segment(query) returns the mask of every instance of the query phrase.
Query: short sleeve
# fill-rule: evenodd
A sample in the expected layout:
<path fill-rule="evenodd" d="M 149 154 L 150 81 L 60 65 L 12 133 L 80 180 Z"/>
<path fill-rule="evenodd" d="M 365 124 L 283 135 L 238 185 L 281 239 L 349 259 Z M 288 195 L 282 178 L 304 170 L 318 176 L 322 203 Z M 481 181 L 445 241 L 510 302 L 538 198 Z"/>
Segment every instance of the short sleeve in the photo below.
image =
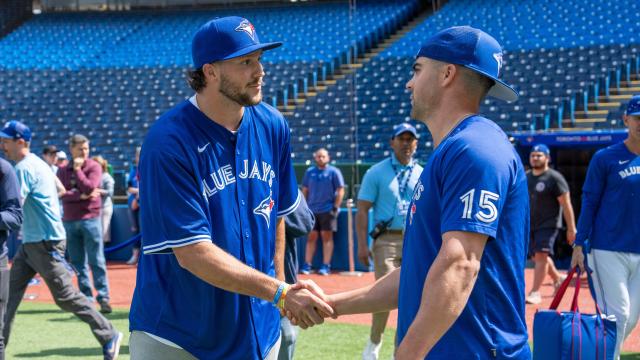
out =
<path fill-rule="evenodd" d="M 501 212 L 508 192 L 510 175 L 508 161 L 497 154 L 492 153 L 486 147 L 461 144 L 461 140 L 457 140 L 457 146 L 453 144 L 442 159 L 441 171 L 439 178 L 441 197 L 441 233 L 443 234 L 449 231 L 463 231 L 483 234 L 495 239 Z"/>
<path fill-rule="evenodd" d="M 140 186 L 140 210 L 142 237 L 142 249 L 145 254 L 162 253 L 171 253 L 171 248 L 184 246 L 203 241 L 211 241 L 210 225 L 205 210 L 207 206 L 205 198 L 201 190 L 201 184 L 197 181 L 186 157 L 170 152 L 166 148 L 162 149 L 152 148 L 148 150 L 143 146 L 139 168 Z"/>
<path fill-rule="evenodd" d="M 378 193 L 377 188 L 377 177 L 372 174 L 372 169 L 369 169 L 365 174 L 362 181 L 358 195 L 358 200 L 362 200 L 374 203 L 376 202 Z"/>
<path fill-rule="evenodd" d="M 18 167 L 16 170 L 16 175 L 18 180 L 19 190 L 21 201 L 25 200 L 31 191 L 31 186 L 33 178 L 32 174 L 24 168 Z"/>
<path fill-rule="evenodd" d="M 345 187 L 343 176 L 341 172 L 338 168 L 334 168 L 333 184 L 336 189 Z"/>
<path fill-rule="evenodd" d="M 309 174 L 311 170 L 312 169 L 307 169 L 304 174 L 303 177 L 302 182 L 302 186 L 308 188 L 309 186 Z"/>
<path fill-rule="evenodd" d="M 290 214 L 296 210 L 300 202 L 300 198 L 297 186 L 297 182 L 291 159 L 290 142 L 290 131 L 283 118 L 282 123 L 282 132 L 280 137 L 281 145 L 281 149 L 279 161 L 279 175 L 278 179 L 279 183 L 278 200 L 278 207 L 277 216 L 280 217 Z"/>
<path fill-rule="evenodd" d="M 567 182 L 564 177 L 563 175 L 558 172 L 554 175 L 556 175 L 556 181 L 555 192 L 556 190 L 555 196 L 558 197 L 568 192 L 569 192 L 569 187 Z"/>

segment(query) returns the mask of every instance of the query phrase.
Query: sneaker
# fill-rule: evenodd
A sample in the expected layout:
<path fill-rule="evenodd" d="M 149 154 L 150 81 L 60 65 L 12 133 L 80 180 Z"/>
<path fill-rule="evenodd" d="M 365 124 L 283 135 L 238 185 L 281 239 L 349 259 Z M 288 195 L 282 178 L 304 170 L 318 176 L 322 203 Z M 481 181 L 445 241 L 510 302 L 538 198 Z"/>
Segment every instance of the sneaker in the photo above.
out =
<path fill-rule="evenodd" d="M 311 269 L 311 264 L 307 263 L 304 263 L 301 268 L 300 273 L 303 274 L 307 275 L 311 273 L 312 267 Z"/>
<path fill-rule="evenodd" d="M 529 304 L 535 304 L 533 305 L 539 304 L 542 302 L 541 295 L 540 293 L 536 291 L 534 292 L 532 291 L 526 298 L 526 303 Z"/>
<path fill-rule="evenodd" d="M 382 341 L 379 342 L 381 343 L 376 344 L 374 343 L 369 339 L 362 353 L 362 360 L 378 360 L 380 349 L 381 349 Z"/>
<path fill-rule="evenodd" d="M 112 308 L 108 301 L 109 300 L 102 300 L 99 302 L 100 308 L 100 312 L 104 314 L 108 314 L 112 312 Z"/>
<path fill-rule="evenodd" d="M 330 274 L 330 265 L 328 264 L 323 264 L 318 271 L 319 276 L 320 275 L 327 276 Z"/>
<path fill-rule="evenodd" d="M 119 354 L 120 348 L 123 338 L 123 332 L 117 332 L 116 335 L 103 346 L 103 350 L 104 360 L 116 360 Z"/>

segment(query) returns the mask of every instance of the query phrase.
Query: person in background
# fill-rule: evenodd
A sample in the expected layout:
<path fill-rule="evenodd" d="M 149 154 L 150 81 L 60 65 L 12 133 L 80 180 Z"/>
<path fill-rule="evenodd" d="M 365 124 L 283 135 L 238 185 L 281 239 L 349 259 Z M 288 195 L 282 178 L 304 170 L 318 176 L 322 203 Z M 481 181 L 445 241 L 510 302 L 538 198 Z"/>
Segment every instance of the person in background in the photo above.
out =
<path fill-rule="evenodd" d="M 103 238 L 103 242 L 107 243 L 111 241 L 110 232 L 110 226 L 113 213 L 113 203 L 112 199 L 114 192 L 115 181 L 108 170 L 109 166 L 108 161 L 99 155 L 92 158 L 102 166 L 102 176 L 100 188 L 98 190 L 102 199 L 101 219 Z"/>
<path fill-rule="evenodd" d="M 568 185 L 563 175 L 557 171 L 549 167 L 550 157 L 549 148 L 543 144 L 538 144 L 533 147 L 530 153 L 530 159 L 531 170 L 527 171 L 527 176 L 530 205 L 530 226 L 531 230 L 530 245 L 530 255 L 534 257 L 535 267 L 533 283 L 531 291 L 525 301 L 530 304 L 539 304 L 542 300 L 539 290 L 547 274 L 552 278 L 557 289 L 567 276 L 561 274 L 556 268 L 550 255 L 553 255 L 554 244 L 562 226 L 562 213 L 567 227 L 566 236 L 569 244 L 574 243 L 576 232 L 575 218 Z"/>
<path fill-rule="evenodd" d="M 20 193 L 19 184 L 14 170 L 11 164 L 0 157 L 0 360 L 5 360 L 5 354 L 6 340 L 2 335 L 5 326 L 4 317 L 7 309 L 7 305 L 9 297 L 10 277 L 7 241 L 12 232 L 19 231 L 23 221 L 23 213 L 20 201 Z"/>
<path fill-rule="evenodd" d="M 594 290 L 597 295 L 598 304 L 604 314 L 616 316 L 617 339 L 614 359 L 618 359 L 622 345 L 638 323 L 640 316 L 640 218 L 640 138 L 640 95 L 635 95 L 629 102 L 623 119 L 628 131 L 628 138 L 620 143 L 610 146 L 595 153 L 590 163 L 583 189 L 583 198 L 576 239 L 572 257 L 572 267 L 578 265 L 584 271 L 584 253 L 588 254 L 588 265 L 593 270 Z"/>
<path fill-rule="evenodd" d="M 99 190 L 102 178 L 102 169 L 100 165 L 89 157 L 89 139 L 82 135 L 76 134 L 69 139 L 69 147 L 74 161 L 58 170 L 58 176 L 67 191 L 62 197 L 64 211 L 63 222 L 67 236 L 69 257 L 78 274 L 78 284 L 80 289 L 90 300 L 94 299 L 87 264 L 91 267 L 91 272 L 93 279 L 93 286 L 97 292 L 97 300 L 100 305 L 100 311 L 104 313 L 110 313 L 112 309 L 109 303 L 110 298 L 106 264 L 103 249 L 101 214 L 102 203 Z"/>
<path fill-rule="evenodd" d="M 285 248 L 284 261 L 285 281 L 290 284 L 294 284 L 298 282 L 297 271 L 298 273 L 298 261 L 297 244 L 296 239 L 307 235 L 314 227 L 315 220 L 313 212 L 309 208 L 301 192 L 299 192 L 300 203 L 294 212 L 285 217 Z M 281 345 L 278 356 L 278 360 L 292 360 L 294 357 L 295 346 L 299 330 L 299 326 L 294 326 L 286 316 L 282 316 L 280 324 L 281 332 Z"/>
<path fill-rule="evenodd" d="M 314 154 L 316 166 L 310 167 L 305 173 L 302 183 L 302 192 L 316 218 L 315 227 L 308 237 L 307 242 L 305 258 L 301 273 L 308 275 L 311 271 L 311 265 L 316 249 L 317 240 L 320 235 L 322 239 L 323 262 L 317 274 L 329 276 L 334 245 L 333 234 L 337 229 L 337 219 L 340 205 L 344 195 L 344 182 L 342 173 L 339 169 L 329 164 L 330 159 L 328 151 L 321 147 Z"/>
<path fill-rule="evenodd" d="M 56 164 L 58 159 L 57 156 L 58 151 L 56 146 L 54 145 L 48 145 L 43 148 L 42 153 L 42 158 L 51 168 L 55 175 L 57 172 L 58 167 Z"/>
<path fill-rule="evenodd" d="M 136 147 L 134 162 L 129 174 L 128 175 L 127 184 L 128 204 L 131 223 L 131 231 L 136 235 L 140 233 L 140 220 L 139 213 L 140 209 L 139 200 L 139 175 L 138 168 L 140 157 L 141 147 Z M 141 239 L 134 243 L 131 257 L 126 263 L 130 265 L 137 265 L 140 253 Z"/>
<path fill-rule="evenodd" d="M 69 162 L 66 153 L 63 151 L 61 150 L 57 152 L 57 159 L 55 164 L 59 170 L 60 166 L 61 167 L 67 166 Z"/>

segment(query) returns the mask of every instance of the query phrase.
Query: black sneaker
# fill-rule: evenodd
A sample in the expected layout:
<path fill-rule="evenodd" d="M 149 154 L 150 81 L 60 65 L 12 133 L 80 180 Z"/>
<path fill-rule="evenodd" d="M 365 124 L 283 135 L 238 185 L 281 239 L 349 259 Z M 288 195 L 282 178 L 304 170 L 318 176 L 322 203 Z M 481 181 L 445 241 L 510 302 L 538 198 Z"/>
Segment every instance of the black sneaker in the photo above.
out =
<path fill-rule="evenodd" d="M 104 360 L 116 360 L 119 354 L 120 348 L 123 338 L 122 332 L 117 332 L 115 336 L 107 343 L 103 347 L 103 352 Z"/>
<path fill-rule="evenodd" d="M 107 314 L 112 313 L 112 308 L 108 301 L 106 300 L 102 300 L 99 302 L 100 308 L 100 312 L 104 314 Z"/>

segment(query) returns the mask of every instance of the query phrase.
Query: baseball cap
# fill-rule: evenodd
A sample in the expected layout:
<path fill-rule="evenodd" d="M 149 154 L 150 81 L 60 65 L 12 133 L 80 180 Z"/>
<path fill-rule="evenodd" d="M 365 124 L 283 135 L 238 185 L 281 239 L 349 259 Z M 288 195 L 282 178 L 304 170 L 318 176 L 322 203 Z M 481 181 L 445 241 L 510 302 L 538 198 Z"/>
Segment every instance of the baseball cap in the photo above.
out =
<path fill-rule="evenodd" d="M 28 126 L 21 122 L 13 120 L 6 123 L 0 132 L 0 138 L 19 139 L 23 139 L 28 142 L 31 140 L 31 131 Z"/>
<path fill-rule="evenodd" d="M 57 152 L 57 157 L 60 161 L 61 160 L 67 159 L 67 156 L 65 152 L 61 150 Z"/>
<path fill-rule="evenodd" d="M 549 149 L 546 145 L 542 144 L 537 144 L 533 146 L 530 152 L 532 153 L 535 152 L 539 152 L 544 153 L 547 157 L 550 153 L 550 151 Z"/>
<path fill-rule="evenodd" d="M 640 95 L 634 95 L 628 103 L 626 111 L 626 115 L 631 115 L 633 116 L 640 115 Z"/>
<path fill-rule="evenodd" d="M 218 61 L 231 59 L 249 54 L 258 50 L 269 50 L 281 46 L 281 42 L 260 43 L 257 33 L 253 25 L 245 18 L 234 16 L 212 19 L 203 25 L 195 34 L 192 41 L 192 56 L 194 65 L 197 69 L 201 68 L 204 64 L 211 63 Z"/>
<path fill-rule="evenodd" d="M 458 26 L 445 29 L 435 34 L 423 44 L 416 57 L 425 57 L 435 60 L 463 66 L 491 79 L 496 83 L 489 90 L 488 95 L 503 100 L 510 102 L 518 100 L 518 94 L 514 89 L 499 78 L 503 60 L 503 55 L 501 46 L 493 37 L 481 30 L 468 26 Z"/>
<path fill-rule="evenodd" d="M 394 126 L 393 130 L 393 134 L 392 138 L 394 138 L 398 136 L 403 133 L 408 132 L 412 134 L 415 138 L 419 138 L 416 130 L 415 127 L 408 123 L 403 123 L 395 126 Z"/>

